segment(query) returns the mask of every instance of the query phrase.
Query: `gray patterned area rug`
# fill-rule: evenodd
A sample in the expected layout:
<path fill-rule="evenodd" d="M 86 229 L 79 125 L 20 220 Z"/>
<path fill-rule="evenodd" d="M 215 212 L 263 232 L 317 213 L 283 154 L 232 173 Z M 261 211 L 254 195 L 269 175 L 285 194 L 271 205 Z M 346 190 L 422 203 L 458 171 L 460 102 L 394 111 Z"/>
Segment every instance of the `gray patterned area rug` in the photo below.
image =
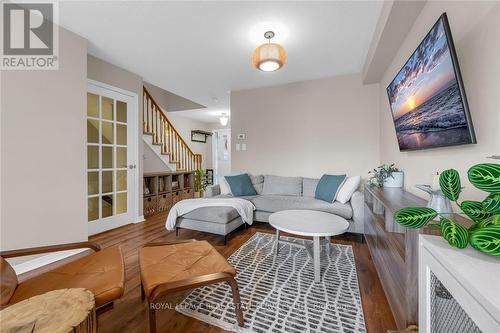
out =
<path fill-rule="evenodd" d="M 240 291 L 245 321 L 245 327 L 239 327 L 236 322 L 230 287 L 225 282 L 196 289 L 187 296 L 176 308 L 178 312 L 224 329 L 236 332 L 366 332 L 354 258 L 351 245 L 332 244 L 330 253 L 322 248 L 321 268 L 322 280 L 319 284 L 314 282 L 313 263 L 303 247 L 287 243 L 280 244 L 280 251 L 276 259 L 273 255 L 275 235 L 263 233 L 256 233 L 231 256 L 228 260 L 235 268 L 238 273 L 237 280 Z M 303 244 L 311 241 L 288 237 L 280 237 L 295 243 Z"/>

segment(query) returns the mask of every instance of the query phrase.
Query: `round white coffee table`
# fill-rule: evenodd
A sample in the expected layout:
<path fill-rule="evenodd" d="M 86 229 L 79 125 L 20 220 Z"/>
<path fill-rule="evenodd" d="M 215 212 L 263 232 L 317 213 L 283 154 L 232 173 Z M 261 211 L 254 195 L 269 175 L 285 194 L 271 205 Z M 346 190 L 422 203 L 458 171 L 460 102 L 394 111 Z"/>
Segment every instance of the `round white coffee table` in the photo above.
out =
<path fill-rule="evenodd" d="M 313 237 L 313 249 L 309 246 L 304 246 L 313 259 L 314 265 L 314 278 L 315 282 L 320 282 L 321 278 L 320 273 L 320 237 L 326 237 L 326 248 L 329 252 L 331 236 L 333 236 L 345 233 L 349 227 L 347 220 L 339 216 L 324 212 L 309 210 L 286 210 L 271 214 L 269 217 L 269 223 L 276 229 L 275 256 L 279 251 L 279 242 L 283 243 L 288 241 L 280 240 L 280 231 L 297 235 Z"/>

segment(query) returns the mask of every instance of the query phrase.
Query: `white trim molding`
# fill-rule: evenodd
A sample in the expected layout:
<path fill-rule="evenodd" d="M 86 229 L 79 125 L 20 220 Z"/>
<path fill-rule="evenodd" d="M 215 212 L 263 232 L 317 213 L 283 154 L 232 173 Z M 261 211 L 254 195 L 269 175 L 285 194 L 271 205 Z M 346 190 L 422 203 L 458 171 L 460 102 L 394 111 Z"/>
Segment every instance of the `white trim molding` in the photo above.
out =
<path fill-rule="evenodd" d="M 83 248 L 82 249 L 78 249 L 56 252 L 39 256 L 35 258 L 16 264 L 11 264 L 17 275 L 19 275 L 27 272 L 41 267 L 67 258 L 76 255 L 90 249 Z M 10 259 L 5 259 L 8 261 Z"/>

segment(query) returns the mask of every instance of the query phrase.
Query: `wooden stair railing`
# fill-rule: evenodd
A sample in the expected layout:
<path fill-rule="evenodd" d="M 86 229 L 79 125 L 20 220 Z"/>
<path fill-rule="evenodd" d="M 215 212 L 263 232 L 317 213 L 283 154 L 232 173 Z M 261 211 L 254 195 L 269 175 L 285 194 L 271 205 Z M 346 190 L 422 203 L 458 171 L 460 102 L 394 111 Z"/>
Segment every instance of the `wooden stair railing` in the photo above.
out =
<path fill-rule="evenodd" d="M 162 111 L 158 103 L 156 103 L 150 93 L 143 86 L 143 130 L 144 134 L 152 135 L 153 140 L 153 144 L 161 146 L 161 153 L 169 156 L 170 162 L 177 164 L 177 171 L 189 171 L 201 169 L 202 158 L 202 154 L 195 154 L 189 147 Z"/>

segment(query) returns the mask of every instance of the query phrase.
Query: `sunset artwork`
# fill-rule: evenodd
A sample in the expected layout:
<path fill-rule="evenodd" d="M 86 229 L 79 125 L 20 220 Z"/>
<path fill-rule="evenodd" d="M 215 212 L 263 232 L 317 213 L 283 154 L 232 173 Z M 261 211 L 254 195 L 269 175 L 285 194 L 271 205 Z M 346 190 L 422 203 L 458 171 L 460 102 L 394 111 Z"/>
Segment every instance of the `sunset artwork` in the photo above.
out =
<path fill-rule="evenodd" d="M 468 111 L 464 95 L 462 95 L 461 86 L 453 61 L 454 51 L 450 51 L 449 39 L 451 35 L 446 34 L 447 23 L 445 14 L 443 14 L 388 87 L 387 91 L 394 121 L 400 150 L 409 150 L 471 143 L 475 142 L 472 125 L 468 119 Z"/>

